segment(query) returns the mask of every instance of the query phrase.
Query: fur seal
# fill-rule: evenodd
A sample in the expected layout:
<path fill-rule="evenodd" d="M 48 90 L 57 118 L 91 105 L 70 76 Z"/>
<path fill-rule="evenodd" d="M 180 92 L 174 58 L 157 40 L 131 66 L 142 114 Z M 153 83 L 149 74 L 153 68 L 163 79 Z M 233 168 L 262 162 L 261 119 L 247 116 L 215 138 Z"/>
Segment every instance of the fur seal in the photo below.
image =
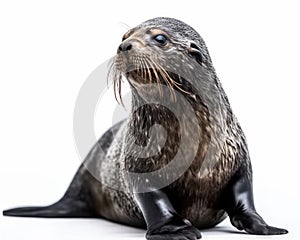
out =
<path fill-rule="evenodd" d="M 250 234 L 267 235 L 286 234 L 287 230 L 269 226 L 257 212 L 254 205 L 252 185 L 252 170 L 245 136 L 236 118 L 232 112 L 228 99 L 215 72 L 206 45 L 198 33 L 188 25 L 178 20 L 170 18 L 153 18 L 130 30 L 124 35 L 111 69 L 117 101 L 123 101 L 120 96 L 122 78 L 126 78 L 130 83 L 132 92 L 132 110 L 128 119 L 115 125 L 104 134 L 91 150 L 76 174 L 64 196 L 57 203 L 44 207 L 26 207 L 7 210 L 2 213 L 6 216 L 35 217 L 101 217 L 124 224 L 147 229 L 146 239 L 197 239 L 202 238 L 199 229 L 212 227 L 221 222 L 228 216 L 233 226 Z M 165 131 L 151 131 L 153 125 L 161 125 Z M 118 189 L 111 188 L 110 184 L 116 182 Z M 155 154 L 151 153 L 150 149 L 156 149 Z M 169 167 L 175 158 L 176 163 Z M 172 112 L 167 106 L 173 106 Z M 192 115 L 186 109 L 192 109 Z M 180 144 L 184 139 L 184 147 Z M 181 95 L 186 100 L 180 100 Z"/>

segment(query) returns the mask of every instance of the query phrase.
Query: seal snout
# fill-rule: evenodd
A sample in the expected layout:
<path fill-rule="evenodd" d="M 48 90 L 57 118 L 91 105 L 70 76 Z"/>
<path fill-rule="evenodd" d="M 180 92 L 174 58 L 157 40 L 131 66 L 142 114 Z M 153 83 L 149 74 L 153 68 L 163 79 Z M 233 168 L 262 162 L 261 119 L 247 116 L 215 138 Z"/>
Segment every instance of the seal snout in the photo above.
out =
<path fill-rule="evenodd" d="M 131 41 L 126 41 L 122 43 L 121 43 L 118 48 L 118 53 L 121 52 L 130 51 L 128 50 L 132 49 L 132 45 Z"/>

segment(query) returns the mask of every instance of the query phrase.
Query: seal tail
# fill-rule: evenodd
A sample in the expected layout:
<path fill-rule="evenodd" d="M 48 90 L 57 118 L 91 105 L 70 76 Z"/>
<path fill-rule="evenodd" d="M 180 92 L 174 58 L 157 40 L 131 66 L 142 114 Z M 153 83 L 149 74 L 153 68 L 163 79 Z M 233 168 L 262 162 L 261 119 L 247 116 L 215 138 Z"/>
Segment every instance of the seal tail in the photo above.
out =
<path fill-rule="evenodd" d="M 69 188 L 63 197 L 57 202 L 51 205 L 42 207 L 25 207 L 15 208 L 3 211 L 3 216 L 31 217 L 56 218 L 78 218 L 97 217 L 93 210 L 91 200 L 90 193 L 87 188 L 84 187 L 84 176 L 80 173 L 82 169 L 80 169 L 76 175 L 71 183 Z M 89 176 L 84 175 L 88 178 Z"/>

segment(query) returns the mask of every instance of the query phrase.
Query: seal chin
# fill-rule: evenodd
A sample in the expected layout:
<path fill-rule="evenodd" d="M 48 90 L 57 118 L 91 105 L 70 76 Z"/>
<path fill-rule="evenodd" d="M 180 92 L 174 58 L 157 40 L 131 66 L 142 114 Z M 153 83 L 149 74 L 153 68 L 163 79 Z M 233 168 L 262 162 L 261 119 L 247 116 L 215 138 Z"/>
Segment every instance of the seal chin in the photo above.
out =
<path fill-rule="evenodd" d="M 141 69 L 141 66 L 140 66 L 134 61 L 130 55 L 126 54 L 126 57 L 123 53 L 119 53 L 116 58 L 116 70 L 121 71 L 119 72 L 126 75 L 129 74 L 133 72 L 136 72 Z"/>

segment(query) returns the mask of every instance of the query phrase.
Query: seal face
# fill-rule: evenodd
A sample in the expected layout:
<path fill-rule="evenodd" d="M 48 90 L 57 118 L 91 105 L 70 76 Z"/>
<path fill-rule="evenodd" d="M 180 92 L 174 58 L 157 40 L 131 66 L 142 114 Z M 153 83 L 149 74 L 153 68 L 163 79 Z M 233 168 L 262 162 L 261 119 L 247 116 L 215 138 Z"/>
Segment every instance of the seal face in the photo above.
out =
<path fill-rule="evenodd" d="M 20 208 L 4 211 L 4 215 L 13 216 L 46 217 L 102 217 L 125 224 L 140 227 L 147 227 L 147 239 L 198 239 L 202 236 L 197 228 L 206 228 L 214 226 L 229 216 L 234 227 L 252 234 L 266 235 L 287 233 L 286 230 L 269 226 L 255 210 L 252 189 L 252 170 L 245 136 L 236 118 L 232 112 L 228 99 L 217 77 L 204 41 L 194 29 L 179 20 L 168 18 L 156 18 L 147 21 L 130 30 L 124 35 L 111 68 L 111 75 L 114 81 L 115 98 L 122 103 L 121 91 L 122 79 L 127 79 L 132 89 L 132 109 L 128 120 L 119 123 L 106 132 L 92 149 L 79 169 L 66 193 L 60 201 L 47 207 L 34 207 Z"/>

